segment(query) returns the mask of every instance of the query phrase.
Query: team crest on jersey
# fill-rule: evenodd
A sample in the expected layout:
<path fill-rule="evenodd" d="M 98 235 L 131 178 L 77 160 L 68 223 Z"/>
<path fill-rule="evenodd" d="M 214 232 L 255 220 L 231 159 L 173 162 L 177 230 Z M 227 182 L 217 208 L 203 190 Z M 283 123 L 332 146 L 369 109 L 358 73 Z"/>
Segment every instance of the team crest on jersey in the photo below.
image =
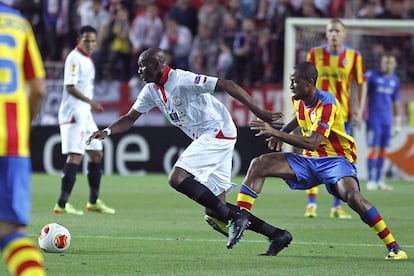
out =
<path fill-rule="evenodd" d="M 173 104 L 177 106 L 180 106 L 182 104 L 182 100 L 178 97 L 176 96 L 175 95 L 172 99 Z"/>
<path fill-rule="evenodd" d="M 72 64 L 71 69 L 71 71 L 75 71 L 76 69 L 76 65 L 74 64 Z"/>
<path fill-rule="evenodd" d="M 344 63 L 342 64 L 346 67 L 349 63 L 349 60 L 345 58 L 344 58 L 342 62 Z"/>
<path fill-rule="evenodd" d="M 313 110 L 310 114 L 310 119 L 312 123 L 315 121 L 316 117 L 316 112 L 314 111 Z"/>

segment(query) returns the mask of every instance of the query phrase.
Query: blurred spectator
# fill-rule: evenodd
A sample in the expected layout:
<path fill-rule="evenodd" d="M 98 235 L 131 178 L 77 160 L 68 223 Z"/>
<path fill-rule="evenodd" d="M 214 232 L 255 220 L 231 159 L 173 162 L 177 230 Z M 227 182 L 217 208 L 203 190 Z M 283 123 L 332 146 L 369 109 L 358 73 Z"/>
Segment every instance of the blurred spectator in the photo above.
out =
<path fill-rule="evenodd" d="M 244 17 L 241 12 L 241 0 L 228 0 L 226 5 L 225 8 L 225 14 L 226 14 L 230 15 L 235 21 L 236 25 L 239 31 L 241 29 L 242 21 Z M 226 19 L 223 20 L 223 23 L 225 26 L 226 22 L 224 22 Z"/>
<path fill-rule="evenodd" d="M 134 17 L 131 28 L 129 34 L 129 38 L 132 45 L 131 69 L 129 70 L 134 77 L 133 82 L 138 81 L 138 77 L 136 77 L 136 73 L 138 69 L 137 62 L 139 56 L 141 52 L 151 47 L 158 47 L 160 43 L 164 28 L 162 20 L 158 14 L 158 8 L 155 4 L 151 3 L 146 6 L 144 13 L 139 13 Z"/>
<path fill-rule="evenodd" d="M 273 72 L 274 72 L 274 67 L 276 63 L 275 39 L 273 38 L 269 27 L 264 26 L 259 29 L 258 38 L 258 43 L 253 56 L 253 63 L 251 72 L 253 73 L 252 79 L 258 84 L 273 82 L 275 80 Z"/>
<path fill-rule="evenodd" d="M 82 27 L 87 25 L 91 26 L 97 30 L 97 51 L 102 47 L 102 42 L 104 41 L 107 34 L 110 20 L 110 16 L 108 11 L 104 8 L 103 4 L 103 0 L 81 0 L 79 5 L 78 10 L 80 17 L 80 22 Z"/>
<path fill-rule="evenodd" d="M 275 9 L 277 1 L 275 0 L 260 0 L 258 4 L 256 16 L 256 21 L 261 25 L 269 25 L 274 14 Z"/>
<path fill-rule="evenodd" d="M 56 25 L 60 12 L 61 8 L 60 1 L 56 0 L 44 0 L 43 5 L 43 10 L 42 17 L 44 24 L 44 45 L 43 43 L 44 48 L 42 52 L 44 53 L 44 58 L 45 62 L 50 61 L 54 61 L 59 60 L 60 54 L 58 50 L 56 29 Z"/>
<path fill-rule="evenodd" d="M 165 31 L 162 37 L 159 47 L 165 51 L 169 54 L 171 59 L 170 63 L 172 67 L 181 69 L 188 70 L 188 58 L 190 53 L 192 42 L 192 36 L 190 30 L 186 26 L 180 25 L 172 18 L 167 18 L 165 24 Z"/>
<path fill-rule="evenodd" d="M 312 0 L 304 0 L 301 6 L 297 12 L 297 16 L 302 17 L 321 17 L 319 18 L 325 17 L 325 13 L 315 6 L 314 1 Z"/>
<path fill-rule="evenodd" d="M 387 0 L 385 6 L 385 11 L 382 15 L 382 18 L 389 19 L 405 19 L 407 10 L 405 10 L 405 4 L 403 0 Z"/>
<path fill-rule="evenodd" d="M 219 36 L 221 29 L 223 25 L 223 20 L 225 12 L 224 6 L 220 4 L 219 5 L 218 0 L 203 0 L 203 3 L 199 10 L 198 15 L 198 21 L 200 25 L 207 25 L 212 31 L 213 35 L 215 36 Z"/>
<path fill-rule="evenodd" d="M 243 17 L 246 18 L 253 18 L 257 15 L 256 14 L 258 7 L 258 3 L 261 1 L 255 0 L 240 0 L 240 11 Z"/>
<path fill-rule="evenodd" d="M 195 7 L 191 2 L 190 0 L 177 0 L 175 4 L 172 6 L 168 12 L 168 17 L 169 17 L 175 20 L 178 24 L 183 25 L 189 28 L 194 38 L 197 35 L 198 27 L 198 19 L 197 15 L 198 11 Z"/>
<path fill-rule="evenodd" d="M 323 15 L 320 17 L 325 17 L 330 16 L 330 9 L 332 0 L 314 0 L 314 5 L 317 10 L 321 11 Z M 306 0 L 304 0 L 305 3 Z"/>
<path fill-rule="evenodd" d="M 95 66 L 95 81 L 100 81 L 103 76 L 103 71 L 106 65 L 107 61 L 107 55 L 110 46 L 107 41 L 107 36 L 110 31 L 109 30 L 110 16 L 108 11 L 104 8 L 103 4 L 103 0 L 81 0 L 78 8 L 78 12 L 80 16 L 80 20 L 82 27 L 87 25 L 91 26 L 97 30 L 97 44 L 96 49 L 93 53 L 92 56 Z"/>
<path fill-rule="evenodd" d="M 61 11 L 59 14 L 56 26 L 58 45 L 59 61 L 63 61 L 72 49 L 76 46 L 77 42 L 78 32 L 81 26 L 80 23 L 80 18 L 78 14 L 78 1 L 62 0 L 61 3 Z"/>
<path fill-rule="evenodd" d="M 218 44 L 219 48 L 219 53 L 217 61 L 217 65 L 216 69 L 217 71 L 216 75 L 220 78 L 224 78 L 228 79 L 230 75 L 231 68 L 233 64 L 233 57 L 231 49 L 220 39 Z"/>
<path fill-rule="evenodd" d="M 359 18 L 369 18 L 373 19 L 381 17 L 384 13 L 384 8 L 382 5 L 381 0 L 367 0 L 363 5 L 358 11 L 357 16 Z"/>
<path fill-rule="evenodd" d="M 130 57 L 131 47 L 129 39 L 130 21 L 129 10 L 125 5 L 121 5 L 117 11 L 114 20 L 111 21 L 110 27 L 109 40 L 110 46 L 108 58 L 107 71 L 109 79 L 112 79 L 120 81 L 128 81 L 131 75 L 129 71 L 130 69 Z"/>
<path fill-rule="evenodd" d="M 238 25 L 237 20 L 231 13 L 226 12 L 223 19 L 223 24 L 220 35 L 221 39 L 222 42 L 231 49 L 233 48 L 233 45 L 236 34 L 240 31 L 240 29 Z"/>
<path fill-rule="evenodd" d="M 272 34 L 276 40 L 276 51 L 275 49 L 277 55 L 275 60 L 276 64 L 274 67 L 274 71 L 273 73 L 277 82 L 283 80 L 284 60 L 284 44 L 285 28 L 285 24 L 286 18 L 290 17 L 295 15 L 295 11 L 289 0 L 279 0 L 275 8 L 274 15 L 270 23 L 270 27 Z"/>
<path fill-rule="evenodd" d="M 235 79 L 234 61 L 233 46 L 235 39 L 236 35 L 240 30 L 239 26 L 236 19 L 232 13 L 226 12 L 224 16 L 223 24 L 220 35 L 219 43 L 220 53 L 218 63 L 218 69 L 217 76 L 222 77 L 229 79 Z"/>
<path fill-rule="evenodd" d="M 252 59 L 253 51 L 256 46 L 257 41 L 257 37 L 256 28 L 254 20 L 246 17 L 243 21 L 242 30 L 238 33 L 236 35 L 233 46 L 234 61 L 233 65 L 234 75 L 235 81 L 241 85 L 250 85 L 252 82 L 252 72 L 250 72 Z M 257 70 L 257 68 L 254 69 Z"/>
<path fill-rule="evenodd" d="M 133 17 L 135 17 L 144 13 L 145 13 L 146 7 L 147 7 L 151 0 L 135 0 L 133 3 Z"/>
<path fill-rule="evenodd" d="M 204 25 L 199 25 L 199 29 L 198 33 L 194 39 L 189 57 L 189 70 L 201 74 L 212 75 L 216 75 L 217 71 L 216 67 L 219 51 L 219 46 L 218 37 L 213 36 L 211 31 L 208 26 Z"/>

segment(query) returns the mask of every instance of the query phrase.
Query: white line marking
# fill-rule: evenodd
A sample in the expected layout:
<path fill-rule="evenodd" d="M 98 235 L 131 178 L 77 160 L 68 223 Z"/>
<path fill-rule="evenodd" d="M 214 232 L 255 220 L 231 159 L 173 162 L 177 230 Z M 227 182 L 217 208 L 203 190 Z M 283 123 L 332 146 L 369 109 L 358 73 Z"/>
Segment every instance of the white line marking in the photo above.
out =
<path fill-rule="evenodd" d="M 140 237 L 123 237 L 101 236 L 92 236 L 76 235 L 75 238 L 80 239 L 101 239 L 124 240 L 131 240 L 154 241 L 170 241 L 193 242 L 225 242 L 225 239 L 194 239 L 172 238 L 162 238 Z M 364 244 L 342 243 L 320 242 L 308 242 L 294 241 L 291 243 L 296 245 L 313 246 L 332 246 L 355 247 L 383 247 L 384 245 L 380 243 L 378 244 Z M 254 240 L 244 239 L 240 242 L 247 243 L 267 243 L 267 240 Z M 414 248 L 414 245 L 402 245 L 402 248 Z M 27 235 L 30 236 L 37 236 L 35 235 Z"/>

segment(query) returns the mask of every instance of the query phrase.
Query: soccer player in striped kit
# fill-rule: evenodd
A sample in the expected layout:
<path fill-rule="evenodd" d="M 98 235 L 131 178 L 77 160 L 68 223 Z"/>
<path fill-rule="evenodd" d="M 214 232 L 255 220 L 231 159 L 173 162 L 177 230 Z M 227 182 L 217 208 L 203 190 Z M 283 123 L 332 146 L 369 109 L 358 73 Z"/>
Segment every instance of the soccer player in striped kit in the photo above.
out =
<path fill-rule="evenodd" d="M 310 49 L 307 55 L 307 60 L 316 66 L 319 75 L 316 86 L 319 89 L 333 93 L 342 107 L 341 116 L 345 124 L 345 129 L 348 134 L 352 135 L 352 125 L 359 126 L 362 120 L 363 113 L 366 95 L 366 86 L 365 69 L 362 56 L 360 52 L 345 44 L 346 32 L 345 24 L 338 19 L 335 18 L 330 20 L 326 27 L 326 35 L 327 43 Z M 316 186 L 307 191 L 308 204 L 306 205 L 305 217 L 317 217 L 317 206 L 316 199 L 320 188 Z M 341 201 L 334 196 L 330 213 L 330 218 L 350 219 L 351 217 L 341 206 Z M 357 105 L 353 110 L 351 107 L 351 85 L 354 80 L 357 87 L 358 101 Z"/>
<path fill-rule="evenodd" d="M 14 1 L 0 1 L 0 249 L 8 269 L 12 275 L 26 275 L 37 276 L 46 275 L 42 253 L 33 242 L 25 233 L 25 229 L 30 220 L 31 206 L 31 165 L 29 141 L 31 121 L 39 111 L 46 93 L 45 80 L 44 82 L 45 72 L 40 53 L 30 24 L 19 12 L 4 3 L 10 4 Z"/>
<path fill-rule="evenodd" d="M 287 152 L 279 152 L 264 154 L 252 160 L 238 195 L 237 205 L 247 210 L 251 209 L 263 187 L 266 177 L 278 177 L 283 179 L 292 190 L 303 190 L 311 188 L 317 185 L 324 184 L 329 193 L 339 198 L 345 202 L 360 216 L 361 220 L 371 228 L 386 246 L 388 252 L 385 258 L 387 260 L 400 260 L 408 258 L 395 239 L 377 209 L 361 195 L 355 163 L 357 159 L 356 146 L 353 137 L 346 133 L 343 120 L 340 115 L 342 106 L 338 104 L 338 100 L 331 94 L 316 88 L 318 73 L 314 65 L 308 62 L 301 62 L 293 69 L 290 75 L 290 87 L 294 95 L 292 101 L 296 116 L 280 130 L 275 129 L 269 124 L 258 119 L 251 122 L 251 129 L 260 131 L 255 136 L 265 136 L 270 149 L 280 150 L 281 143 L 287 143 L 293 146 L 304 149 L 302 154 Z M 301 129 L 302 135 L 290 134 L 297 126 Z M 290 243 L 287 241 L 282 247 Z"/>
<path fill-rule="evenodd" d="M 397 61 L 394 54 L 389 52 L 383 54 L 381 58 L 381 68 L 379 69 L 367 72 L 368 88 L 368 98 L 367 135 L 367 143 L 368 147 L 367 160 L 368 175 L 367 190 L 391 190 L 394 188 L 383 182 L 384 174 L 384 163 L 386 154 L 386 150 L 390 143 L 392 131 L 396 134 L 401 130 L 401 103 L 399 99 L 399 95 L 400 81 L 398 77 L 394 72 L 397 65 Z"/>

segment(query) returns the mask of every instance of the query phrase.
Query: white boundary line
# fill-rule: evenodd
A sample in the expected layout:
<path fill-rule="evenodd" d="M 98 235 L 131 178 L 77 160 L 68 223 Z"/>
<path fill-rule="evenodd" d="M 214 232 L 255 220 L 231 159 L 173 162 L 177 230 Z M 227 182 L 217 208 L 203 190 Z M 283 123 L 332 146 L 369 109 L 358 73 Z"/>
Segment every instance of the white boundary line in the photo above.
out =
<path fill-rule="evenodd" d="M 225 242 L 225 239 L 196 239 L 174 238 L 162 238 L 140 237 L 125 237 L 99 236 L 88 236 L 78 235 L 74 238 L 79 239 L 101 239 L 124 240 L 159 241 L 167 241 L 190 242 Z M 332 246 L 355 247 L 383 247 L 384 245 L 380 243 L 376 244 L 359 244 L 351 243 L 317 242 L 310 242 L 292 241 L 292 244 L 296 245 L 313 246 L 317 245 L 318 246 Z M 244 243 L 267 243 L 266 239 L 262 240 L 254 240 L 244 239 L 239 242 Z M 402 248 L 414 248 L 414 245 L 404 245 L 403 243 Z M 27 235 L 34 237 L 38 235 Z"/>

